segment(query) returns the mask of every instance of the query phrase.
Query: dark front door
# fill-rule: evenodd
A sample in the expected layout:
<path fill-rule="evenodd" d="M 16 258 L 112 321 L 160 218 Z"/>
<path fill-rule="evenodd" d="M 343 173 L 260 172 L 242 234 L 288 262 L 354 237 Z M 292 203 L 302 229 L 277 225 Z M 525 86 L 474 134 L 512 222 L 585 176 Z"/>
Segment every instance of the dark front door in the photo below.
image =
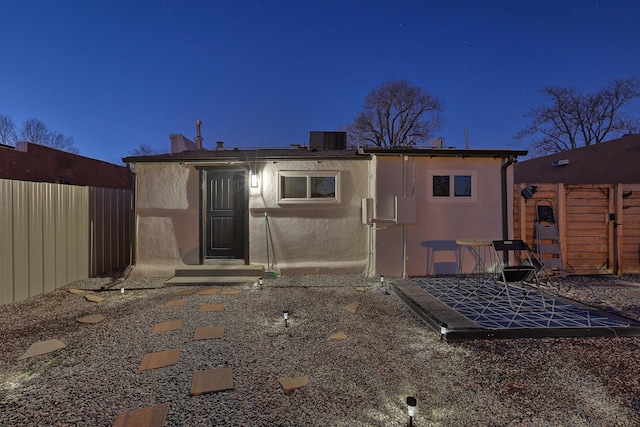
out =
<path fill-rule="evenodd" d="M 205 171 L 205 190 L 203 207 L 205 212 L 204 225 L 204 257 L 208 259 L 244 259 L 246 244 L 246 204 L 245 175 L 243 171 L 224 171 L 210 169 Z"/>

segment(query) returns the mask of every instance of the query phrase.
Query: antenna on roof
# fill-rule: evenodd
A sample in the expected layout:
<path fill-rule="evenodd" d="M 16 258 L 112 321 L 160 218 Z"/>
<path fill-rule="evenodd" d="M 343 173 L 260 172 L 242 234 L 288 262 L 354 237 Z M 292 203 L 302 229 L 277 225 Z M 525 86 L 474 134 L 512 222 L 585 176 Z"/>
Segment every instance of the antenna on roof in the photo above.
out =
<path fill-rule="evenodd" d="M 202 145 L 203 139 L 201 135 L 201 131 L 200 127 L 202 123 L 201 120 L 196 120 L 195 123 L 196 124 L 197 136 L 195 137 L 195 141 L 197 145 L 197 150 L 202 150 Z"/>
<path fill-rule="evenodd" d="M 468 131 L 468 128 L 465 128 L 465 149 L 469 149 Z"/>

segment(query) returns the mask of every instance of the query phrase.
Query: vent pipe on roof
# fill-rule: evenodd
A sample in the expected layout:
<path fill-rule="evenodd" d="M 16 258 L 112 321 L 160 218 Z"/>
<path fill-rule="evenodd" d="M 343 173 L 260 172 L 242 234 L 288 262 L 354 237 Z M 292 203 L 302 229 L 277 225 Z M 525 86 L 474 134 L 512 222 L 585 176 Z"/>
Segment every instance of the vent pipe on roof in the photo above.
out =
<path fill-rule="evenodd" d="M 201 131 L 200 127 L 202 123 L 201 120 L 196 120 L 195 123 L 196 124 L 197 136 L 194 138 L 197 145 L 197 150 L 202 150 L 203 148 L 202 144 L 203 140 L 203 139 L 201 135 Z"/>

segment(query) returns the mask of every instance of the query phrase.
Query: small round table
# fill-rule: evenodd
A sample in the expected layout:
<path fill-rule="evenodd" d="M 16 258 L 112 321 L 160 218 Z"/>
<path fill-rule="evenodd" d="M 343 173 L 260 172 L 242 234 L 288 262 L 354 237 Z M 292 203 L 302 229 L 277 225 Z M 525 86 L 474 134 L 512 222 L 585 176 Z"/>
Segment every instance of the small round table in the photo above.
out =
<path fill-rule="evenodd" d="M 492 240 L 484 239 L 457 239 L 456 242 L 461 247 L 459 273 L 463 273 L 465 247 L 468 248 L 469 252 L 473 255 L 475 263 L 473 268 L 470 274 L 476 274 L 478 284 L 477 289 L 479 289 L 491 279 L 488 277 L 487 260 L 488 257 L 492 266 L 494 257 L 493 253 L 490 249 L 492 246 Z"/>

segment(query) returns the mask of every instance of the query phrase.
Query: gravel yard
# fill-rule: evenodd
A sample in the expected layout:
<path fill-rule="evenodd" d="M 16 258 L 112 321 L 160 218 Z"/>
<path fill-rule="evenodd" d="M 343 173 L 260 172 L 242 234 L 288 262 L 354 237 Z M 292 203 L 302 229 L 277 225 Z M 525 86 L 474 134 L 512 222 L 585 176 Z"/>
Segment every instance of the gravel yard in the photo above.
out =
<path fill-rule="evenodd" d="M 243 291 L 237 295 L 175 295 L 185 287 L 163 287 L 164 278 L 129 278 L 124 285 L 127 290 L 95 291 L 110 279 L 93 279 L 72 283 L 69 287 L 88 290 L 84 295 L 61 290 L 0 308 L 1 351 L 0 356 L 0 426 L 110 426 L 121 412 L 169 402 L 167 426 L 404 426 L 407 421 L 406 396 L 417 397 L 414 426 L 640 426 L 640 338 L 578 338 L 445 342 L 419 322 L 397 297 L 381 293 L 378 280 L 355 275 L 286 276 L 266 281 L 262 290 L 256 285 L 236 287 Z M 560 294 L 629 317 L 640 319 L 638 278 L 585 277 L 564 279 Z M 194 371 L 233 367 L 234 390 L 191 396 L 190 389 Z M 179 363 L 158 369 L 139 371 L 144 354 L 180 348 Z M 35 341 L 57 339 L 67 346 L 52 353 L 23 360 L 17 360 Z M 192 341 L 196 327 L 225 326 L 223 339 Z M 285 393 L 278 381 L 279 377 L 309 376 L 308 386 Z M 152 334 L 154 324 L 182 318 L 183 328 Z M 101 313 L 106 319 L 98 324 L 79 324 L 77 318 Z M 224 303 L 224 311 L 200 313 L 201 304 Z M 184 307 L 164 307 L 165 302 L 188 297 Z M 329 336 L 344 331 L 348 339 L 332 343 Z M 98 303 L 85 300 L 87 293 L 107 298 Z M 359 310 L 352 314 L 343 307 L 359 301 Z M 285 310 L 289 311 L 288 328 L 282 316 Z"/>

